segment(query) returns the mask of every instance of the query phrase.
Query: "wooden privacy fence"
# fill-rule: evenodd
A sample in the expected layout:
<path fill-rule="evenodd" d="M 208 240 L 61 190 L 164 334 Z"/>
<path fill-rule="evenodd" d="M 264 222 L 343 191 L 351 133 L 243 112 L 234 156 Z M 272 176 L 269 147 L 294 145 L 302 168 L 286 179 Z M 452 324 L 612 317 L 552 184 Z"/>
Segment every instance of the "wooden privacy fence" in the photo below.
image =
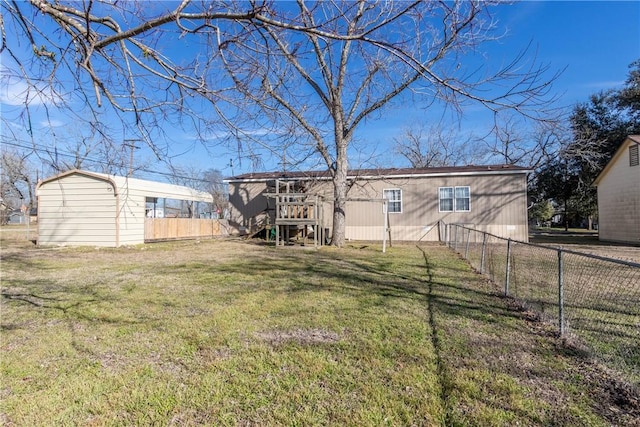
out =
<path fill-rule="evenodd" d="M 210 238 L 224 235 L 225 228 L 221 225 L 221 220 L 213 219 L 183 218 L 145 218 L 145 241 L 168 240 L 198 238 Z"/>

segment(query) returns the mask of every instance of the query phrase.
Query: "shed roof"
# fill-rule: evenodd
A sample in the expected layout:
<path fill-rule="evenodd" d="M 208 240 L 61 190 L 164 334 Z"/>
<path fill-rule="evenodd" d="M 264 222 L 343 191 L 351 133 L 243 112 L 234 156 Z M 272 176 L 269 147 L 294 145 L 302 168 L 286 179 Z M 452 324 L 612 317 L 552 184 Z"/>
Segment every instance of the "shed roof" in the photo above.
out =
<path fill-rule="evenodd" d="M 369 179 L 410 178 L 444 176 L 496 175 L 497 174 L 526 174 L 533 171 L 529 168 L 513 165 L 501 164 L 503 165 L 476 165 L 445 167 L 419 168 L 397 168 L 375 169 L 364 169 L 350 170 L 348 173 L 348 179 Z M 249 173 L 227 178 L 224 181 L 230 183 L 251 182 L 258 182 L 276 179 L 287 180 L 327 180 L 331 179 L 331 175 L 329 171 L 325 170 L 323 171 L 263 172 L 255 173 Z"/>
<path fill-rule="evenodd" d="M 627 147 L 634 143 L 640 145 L 640 135 L 628 135 L 609 161 L 595 179 L 593 183 L 594 186 L 598 186 L 601 181 L 608 172 L 617 161 Z"/>
<path fill-rule="evenodd" d="M 109 182 L 114 188 L 115 194 L 121 194 L 128 191 L 138 191 L 143 193 L 146 197 L 163 198 L 182 200 L 208 202 L 212 202 L 213 199 L 211 194 L 188 187 L 165 183 L 115 175 L 106 174 L 75 169 L 42 180 L 38 185 L 38 188 L 47 183 L 62 179 L 68 176 L 75 175 L 81 175 Z"/>

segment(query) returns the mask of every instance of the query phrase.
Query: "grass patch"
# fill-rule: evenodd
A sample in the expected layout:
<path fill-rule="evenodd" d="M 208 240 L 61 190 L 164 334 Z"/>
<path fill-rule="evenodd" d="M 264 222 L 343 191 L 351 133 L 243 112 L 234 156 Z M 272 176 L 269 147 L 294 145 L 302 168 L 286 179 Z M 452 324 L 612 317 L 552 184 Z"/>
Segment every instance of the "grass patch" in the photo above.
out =
<path fill-rule="evenodd" d="M 173 242 L 118 249 L 40 249 L 4 243 L 2 247 L 2 285 L 0 422 L 9 425 L 376 425 L 552 425 L 560 418 L 562 424 L 607 425 L 631 420 L 640 413 L 633 403 L 635 388 L 626 388 L 608 371 L 605 378 L 598 367 L 565 352 L 545 330 L 495 294 L 493 287 L 443 246 L 395 246 L 384 255 L 375 247 L 324 248 L 319 251 L 294 251 L 230 241 Z M 603 395 L 619 396 L 625 389 L 630 397 L 623 404 Z M 606 389 L 603 384 L 618 384 L 618 391 Z"/>

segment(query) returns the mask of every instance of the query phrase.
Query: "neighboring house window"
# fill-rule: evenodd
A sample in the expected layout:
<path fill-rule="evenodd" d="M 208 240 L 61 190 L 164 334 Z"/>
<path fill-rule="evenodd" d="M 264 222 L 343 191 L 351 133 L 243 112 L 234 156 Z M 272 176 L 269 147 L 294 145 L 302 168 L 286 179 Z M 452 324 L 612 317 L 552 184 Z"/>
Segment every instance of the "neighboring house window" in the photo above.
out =
<path fill-rule="evenodd" d="M 461 186 L 459 187 L 439 187 L 439 208 L 440 212 L 463 212 L 470 211 L 470 186 Z"/>
<path fill-rule="evenodd" d="M 631 167 L 640 165 L 639 150 L 639 145 L 637 144 L 629 147 L 629 151 L 630 165 Z"/>
<path fill-rule="evenodd" d="M 402 193 L 401 189 L 383 189 L 383 197 L 388 200 L 388 213 L 402 213 Z"/>

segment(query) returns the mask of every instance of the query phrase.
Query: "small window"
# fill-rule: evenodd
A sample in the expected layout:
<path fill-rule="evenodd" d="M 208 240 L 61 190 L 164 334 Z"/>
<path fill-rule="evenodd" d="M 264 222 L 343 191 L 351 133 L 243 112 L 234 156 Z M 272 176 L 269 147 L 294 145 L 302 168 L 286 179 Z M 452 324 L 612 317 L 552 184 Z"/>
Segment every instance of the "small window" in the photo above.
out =
<path fill-rule="evenodd" d="M 449 212 L 454 210 L 454 187 L 443 187 L 439 189 L 439 200 L 440 200 L 439 204 L 441 212 Z"/>
<path fill-rule="evenodd" d="M 470 211 L 470 187 L 455 187 L 455 211 Z"/>
<path fill-rule="evenodd" d="M 439 187 L 439 208 L 440 212 L 466 212 L 470 211 L 470 187 L 466 186 L 462 186 L 458 187 Z"/>
<path fill-rule="evenodd" d="M 388 200 L 388 213 L 402 213 L 402 193 L 401 189 L 383 189 L 383 197 Z"/>
<path fill-rule="evenodd" d="M 630 166 L 632 167 L 637 166 L 640 164 L 639 151 L 639 146 L 640 145 L 636 144 L 629 147 L 629 152 Z"/>

